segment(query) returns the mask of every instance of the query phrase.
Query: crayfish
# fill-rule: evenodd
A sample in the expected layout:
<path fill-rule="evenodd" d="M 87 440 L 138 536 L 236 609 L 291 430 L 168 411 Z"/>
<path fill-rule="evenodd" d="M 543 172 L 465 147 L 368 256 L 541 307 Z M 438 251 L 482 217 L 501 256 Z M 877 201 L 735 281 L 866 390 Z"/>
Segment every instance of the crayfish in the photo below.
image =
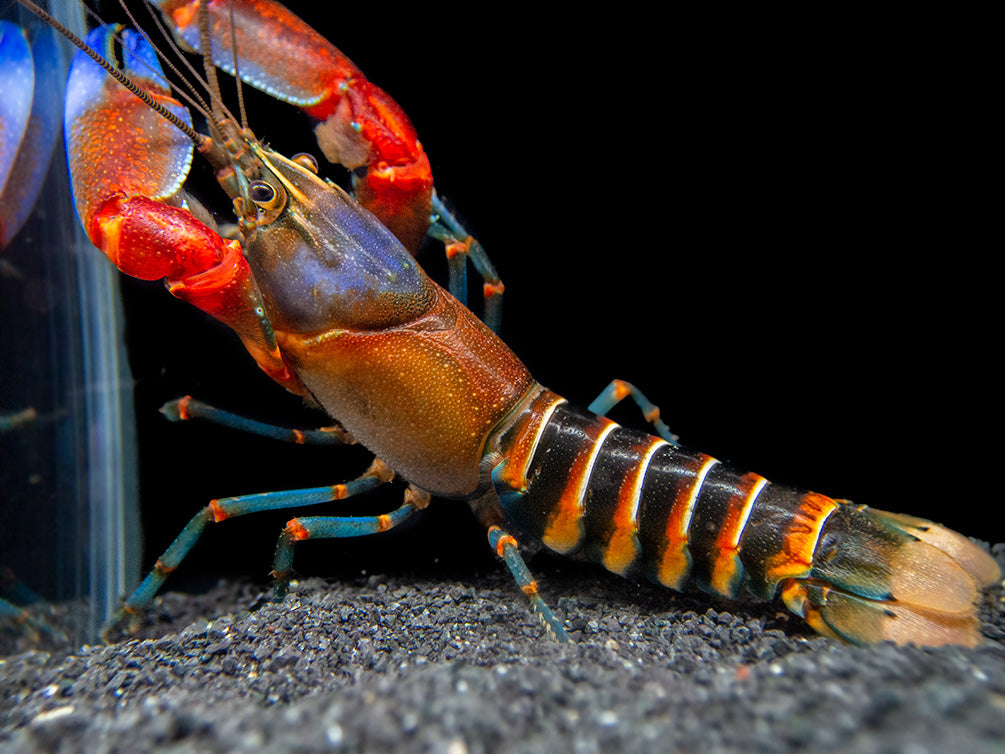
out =
<path fill-rule="evenodd" d="M 638 387 L 617 379 L 583 410 L 541 385 L 496 333 L 501 283 L 481 249 L 444 207 L 433 187 L 430 163 L 405 112 L 312 28 L 271 0 L 162 1 L 158 5 L 180 45 L 198 51 L 214 40 L 210 61 L 302 109 L 314 119 L 321 152 L 354 171 L 352 195 L 322 177 L 314 159 L 276 153 L 224 109 L 214 92 L 202 111 L 208 135 L 201 133 L 164 78 L 152 48 L 132 31 L 121 32 L 124 75 L 118 81 L 80 52 L 67 85 L 66 134 L 78 213 L 92 242 L 126 274 L 164 282 L 170 292 L 232 328 L 266 376 L 337 422 L 314 440 L 339 444 L 358 441 L 376 455 L 369 469 L 356 479 L 324 487 L 215 499 L 195 515 L 124 606 L 128 614 L 141 611 L 211 523 L 258 511 L 322 505 L 358 495 L 399 477 L 407 483 L 401 504 L 378 516 L 298 515 L 280 533 L 274 561 L 277 599 L 282 599 L 298 541 L 363 536 L 395 528 L 429 505 L 433 496 L 466 501 L 551 635 L 566 639 L 564 624 L 544 603 L 521 555 L 521 543 L 536 542 L 555 552 L 591 560 L 624 577 L 649 579 L 673 589 L 697 588 L 726 598 L 780 599 L 820 633 L 848 641 L 975 645 L 981 637 L 976 613 L 981 589 L 1001 577 L 997 565 L 979 546 L 941 525 L 775 484 L 754 473 L 738 473 L 710 456 L 683 448 Z M 182 188 L 194 150 L 207 160 L 236 211 L 235 227 L 226 232 Z M 428 277 L 413 256 L 428 234 L 444 242 L 451 258 L 451 294 Z M 164 409 L 174 420 L 200 416 L 253 432 L 272 431 L 183 398 Z M 461 271 L 468 256 L 484 277 L 486 324 L 457 299 L 466 292 Z M 626 398 L 635 403 L 654 430 L 651 435 L 622 427 L 604 416 Z M 113 59 L 117 29 L 96 28 L 86 45 Z M 670 337 L 696 337 L 685 328 Z"/>

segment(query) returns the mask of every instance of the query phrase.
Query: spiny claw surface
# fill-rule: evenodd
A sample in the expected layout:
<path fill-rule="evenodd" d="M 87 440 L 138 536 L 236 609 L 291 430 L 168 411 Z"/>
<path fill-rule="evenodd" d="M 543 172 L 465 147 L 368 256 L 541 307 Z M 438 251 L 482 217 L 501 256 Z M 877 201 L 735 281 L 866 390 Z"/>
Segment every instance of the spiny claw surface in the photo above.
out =
<path fill-rule="evenodd" d="M 67 140 L 67 154 L 77 208 L 86 229 L 91 232 L 91 220 L 106 199 L 116 193 L 166 200 L 177 194 L 190 170 L 194 145 L 185 135 L 116 81 L 81 51 L 74 58 L 67 83 L 64 127 Z M 191 126 L 191 118 L 187 110 L 172 96 L 154 51 L 139 34 L 122 30 L 122 69 L 158 102 Z M 115 35 L 122 27 L 98 27 L 87 36 L 87 43 L 108 60 L 115 60 Z"/>

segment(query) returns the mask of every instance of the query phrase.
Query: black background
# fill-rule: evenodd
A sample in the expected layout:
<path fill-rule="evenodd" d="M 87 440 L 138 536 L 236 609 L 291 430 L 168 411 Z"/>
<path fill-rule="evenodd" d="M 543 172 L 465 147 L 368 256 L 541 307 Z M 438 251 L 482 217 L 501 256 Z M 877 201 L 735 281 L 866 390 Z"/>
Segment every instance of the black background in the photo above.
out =
<path fill-rule="evenodd" d="M 924 514 L 991 542 L 1004 539 L 998 512 L 998 290 L 987 264 L 993 248 L 974 231 L 987 207 L 980 185 L 988 143 L 978 76 L 980 50 L 967 49 L 939 19 L 850 16 L 670 15 L 666 18 L 471 14 L 395 16 L 385 8 L 340 8 L 337 19 L 319 3 L 297 8 L 409 112 L 432 162 L 436 185 L 488 250 L 506 285 L 503 336 L 541 382 L 584 406 L 615 376 L 643 387 L 682 442 L 774 480 L 891 510 Z M 230 333 L 153 285 L 128 283 L 126 293 L 130 358 L 136 381 L 146 562 L 150 563 L 198 508 L 212 497 L 343 481 L 366 467 L 365 452 L 289 447 L 202 425 L 169 425 L 155 411 L 163 401 L 187 393 L 257 418 L 295 425 L 325 422 L 263 377 Z M 444 565 L 492 564 L 483 536 L 460 505 L 440 502 L 410 531 L 360 543 L 311 543 L 298 549 L 297 567 L 312 575 Z M 228 522 L 198 546 L 181 577 L 229 570 L 262 577 L 269 571 L 273 544 L 287 514 Z M 252 126 L 260 137 L 289 152 L 315 149 L 307 118 L 266 98 L 251 99 Z M 420 261 L 443 282 L 442 252 L 431 244 Z M 397 502 L 397 489 L 374 505 L 387 509 Z M 629 409 L 614 418 L 642 424 Z"/>

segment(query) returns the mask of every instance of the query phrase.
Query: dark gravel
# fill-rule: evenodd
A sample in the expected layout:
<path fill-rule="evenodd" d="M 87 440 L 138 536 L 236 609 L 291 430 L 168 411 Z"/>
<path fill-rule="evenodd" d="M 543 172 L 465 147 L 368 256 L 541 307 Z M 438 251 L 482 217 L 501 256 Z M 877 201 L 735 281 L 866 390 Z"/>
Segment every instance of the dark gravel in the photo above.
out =
<path fill-rule="evenodd" d="M 846 646 L 811 635 L 799 622 L 769 606 L 723 605 L 626 582 L 589 568 L 548 562 L 539 572 L 545 597 L 571 625 L 576 644 L 563 645 L 546 638 L 506 573 L 360 578 L 353 582 L 300 581 L 284 604 L 253 609 L 260 586 L 227 582 L 201 597 L 169 593 L 158 599 L 141 638 L 62 654 L 56 649 L 15 654 L 0 662 L 0 750 L 18 752 L 224 752 L 407 751 L 458 754 L 481 752 L 675 752 L 680 751 L 1005 752 L 1005 632 L 998 593 L 988 601 L 985 645 L 973 650 Z"/>

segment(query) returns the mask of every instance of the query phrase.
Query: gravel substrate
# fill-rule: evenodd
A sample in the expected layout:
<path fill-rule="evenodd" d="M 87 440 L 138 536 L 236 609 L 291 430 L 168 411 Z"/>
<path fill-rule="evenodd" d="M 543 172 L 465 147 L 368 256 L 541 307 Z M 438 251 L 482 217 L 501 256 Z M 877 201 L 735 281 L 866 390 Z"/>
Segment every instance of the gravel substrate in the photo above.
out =
<path fill-rule="evenodd" d="M 141 637 L 105 646 L 85 646 L 70 654 L 36 651 L 12 655 L 0 664 L 0 750 L 20 752 L 287 752 L 360 751 L 473 753 L 478 752 L 686 752 L 690 751 L 1005 752 L 1005 635 L 998 593 L 989 599 L 984 630 L 989 640 L 978 649 L 858 648 L 819 638 L 772 606 L 727 605 L 628 583 L 592 568 L 548 563 L 546 572 L 537 569 L 544 596 L 570 624 L 576 644 L 564 645 L 547 638 L 506 573 L 375 577 L 331 583 L 318 579 L 301 580 L 283 605 L 265 604 L 254 610 L 260 586 L 228 582 L 199 597 L 169 593 L 158 599 Z M 1005 546 L 996 547 L 996 557 L 1005 562 Z"/>

